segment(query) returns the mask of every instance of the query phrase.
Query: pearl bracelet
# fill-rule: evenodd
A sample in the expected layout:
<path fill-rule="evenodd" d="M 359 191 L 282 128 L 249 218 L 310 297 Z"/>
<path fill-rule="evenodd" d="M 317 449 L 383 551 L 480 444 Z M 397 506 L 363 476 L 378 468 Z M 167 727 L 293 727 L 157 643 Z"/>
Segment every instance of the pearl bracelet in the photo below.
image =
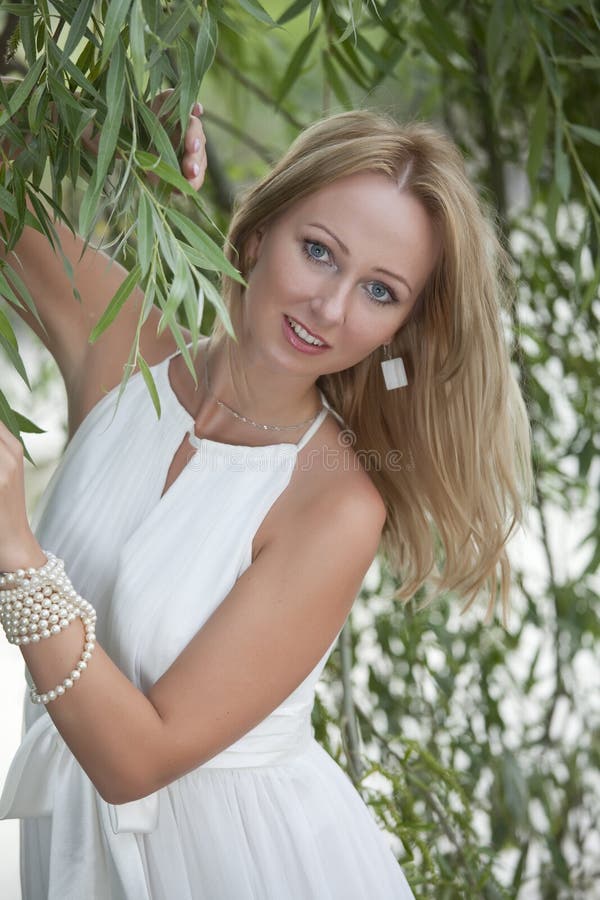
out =
<path fill-rule="evenodd" d="M 30 697 L 33 703 L 47 703 L 64 694 L 80 677 L 82 671 L 86 669 L 95 645 L 95 631 L 96 613 L 92 605 L 77 594 L 64 570 L 64 562 L 49 551 L 43 551 L 49 560 L 40 568 L 19 569 L 15 572 L 0 574 L 0 619 L 10 643 L 19 644 L 35 643 L 59 633 L 78 617 L 82 619 L 85 631 L 85 642 L 81 657 L 77 665 L 61 683 L 47 693 L 39 694 L 31 678 L 26 679 L 31 688 Z"/>

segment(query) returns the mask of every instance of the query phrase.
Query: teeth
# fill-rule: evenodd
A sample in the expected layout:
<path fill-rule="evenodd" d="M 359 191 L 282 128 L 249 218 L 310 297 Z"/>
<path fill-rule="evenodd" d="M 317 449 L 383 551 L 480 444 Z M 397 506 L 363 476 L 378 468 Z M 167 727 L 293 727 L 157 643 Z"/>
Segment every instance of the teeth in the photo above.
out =
<path fill-rule="evenodd" d="M 296 334 L 302 338 L 306 342 L 318 346 L 324 346 L 324 343 L 315 338 L 308 333 L 303 327 L 299 325 L 288 317 L 286 317 L 289 324 Z"/>

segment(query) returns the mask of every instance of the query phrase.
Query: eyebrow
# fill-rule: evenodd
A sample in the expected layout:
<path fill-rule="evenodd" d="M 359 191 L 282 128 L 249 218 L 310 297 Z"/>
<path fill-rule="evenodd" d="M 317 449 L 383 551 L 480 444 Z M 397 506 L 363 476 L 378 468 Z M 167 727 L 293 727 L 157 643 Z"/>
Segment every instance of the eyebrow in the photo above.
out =
<path fill-rule="evenodd" d="M 309 223 L 309 227 L 316 227 L 323 230 L 335 240 L 343 251 L 345 253 L 349 256 L 349 248 L 342 242 L 340 238 L 327 227 L 320 223 Z M 412 295 L 412 288 L 404 277 L 384 268 L 377 267 L 372 269 L 373 271 L 385 274 L 404 284 L 408 289 Z"/>

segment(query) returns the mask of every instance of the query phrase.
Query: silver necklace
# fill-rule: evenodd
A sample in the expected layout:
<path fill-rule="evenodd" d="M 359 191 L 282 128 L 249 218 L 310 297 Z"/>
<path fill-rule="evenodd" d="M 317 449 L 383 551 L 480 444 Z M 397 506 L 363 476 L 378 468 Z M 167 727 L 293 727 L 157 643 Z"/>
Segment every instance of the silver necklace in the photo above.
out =
<path fill-rule="evenodd" d="M 280 431 L 297 429 L 302 426 L 307 425 L 315 421 L 321 410 L 317 411 L 314 416 L 295 425 L 281 426 L 258 423 L 249 418 L 238 413 L 216 397 L 212 392 L 210 386 L 208 370 L 208 351 L 210 344 L 209 340 L 205 350 L 205 363 L 204 367 L 205 381 L 207 391 L 217 404 L 221 406 L 238 419 L 243 421 L 259 429 Z"/>

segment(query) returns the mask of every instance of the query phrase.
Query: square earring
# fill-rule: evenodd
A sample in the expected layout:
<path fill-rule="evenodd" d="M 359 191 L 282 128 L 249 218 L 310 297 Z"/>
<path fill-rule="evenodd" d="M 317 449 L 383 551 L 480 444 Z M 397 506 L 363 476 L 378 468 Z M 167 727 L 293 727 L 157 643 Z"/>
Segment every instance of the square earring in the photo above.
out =
<path fill-rule="evenodd" d="M 392 390 L 401 387 L 407 386 L 408 382 L 402 357 L 391 358 L 389 344 L 383 344 L 384 350 L 386 354 L 386 359 L 381 361 L 381 368 L 384 378 L 387 390 Z"/>

